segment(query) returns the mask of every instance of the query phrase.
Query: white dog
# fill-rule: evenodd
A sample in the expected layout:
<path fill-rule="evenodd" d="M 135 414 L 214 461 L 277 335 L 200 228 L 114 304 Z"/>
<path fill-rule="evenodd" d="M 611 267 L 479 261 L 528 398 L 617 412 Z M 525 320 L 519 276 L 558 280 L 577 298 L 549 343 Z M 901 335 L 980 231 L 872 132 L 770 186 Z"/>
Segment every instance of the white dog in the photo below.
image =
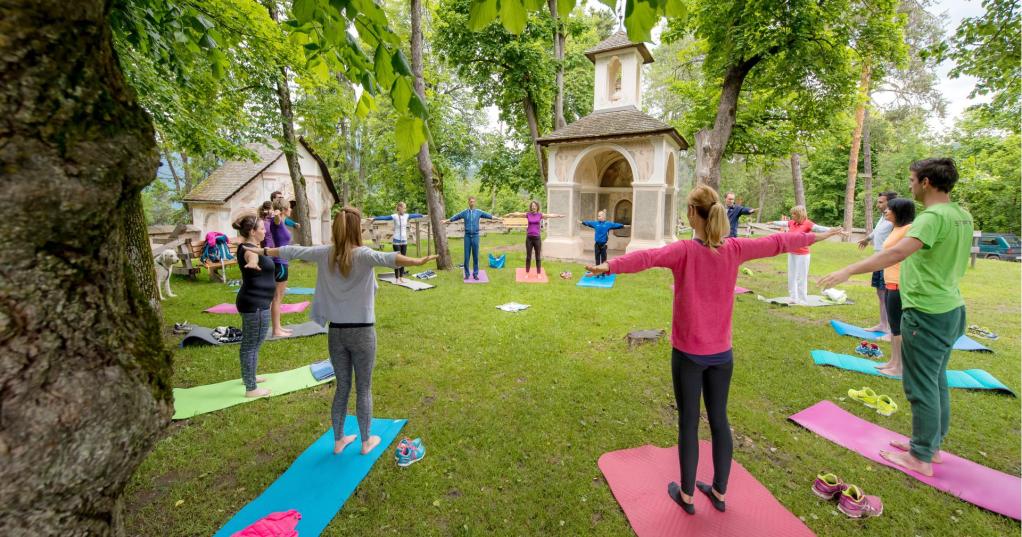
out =
<path fill-rule="evenodd" d="M 172 292 L 170 287 L 171 271 L 172 267 L 179 262 L 179 257 L 173 249 L 167 249 L 154 256 L 154 265 L 155 265 L 159 297 L 161 301 L 168 297 L 177 297 Z"/>

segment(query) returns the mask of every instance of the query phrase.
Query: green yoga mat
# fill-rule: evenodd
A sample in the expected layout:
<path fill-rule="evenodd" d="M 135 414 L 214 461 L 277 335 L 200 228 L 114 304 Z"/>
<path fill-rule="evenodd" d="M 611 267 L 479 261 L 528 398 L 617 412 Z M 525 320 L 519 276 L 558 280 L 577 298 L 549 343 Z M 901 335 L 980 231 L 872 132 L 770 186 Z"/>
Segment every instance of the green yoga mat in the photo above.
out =
<path fill-rule="evenodd" d="M 174 389 L 174 402 L 175 412 L 172 419 L 177 420 L 187 419 L 195 416 L 262 399 L 245 397 L 245 388 L 240 378 L 215 384 Z M 267 381 L 258 385 L 271 390 L 271 397 L 296 391 L 332 381 L 333 377 L 319 381 L 314 378 L 308 365 L 287 371 L 262 375 Z"/>

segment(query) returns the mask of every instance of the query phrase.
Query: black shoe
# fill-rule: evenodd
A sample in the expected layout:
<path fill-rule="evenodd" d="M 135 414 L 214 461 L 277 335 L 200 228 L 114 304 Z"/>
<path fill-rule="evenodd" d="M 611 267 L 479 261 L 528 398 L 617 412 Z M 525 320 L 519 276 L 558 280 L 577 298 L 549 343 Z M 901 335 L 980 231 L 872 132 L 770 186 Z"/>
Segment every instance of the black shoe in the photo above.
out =
<path fill-rule="evenodd" d="M 681 491 L 678 483 L 671 481 L 668 486 L 668 495 L 679 505 L 680 505 L 685 512 L 691 515 L 695 515 L 695 510 L 694 503 L 688 503 L 684 502 L 681 496 Z"/>
<path fill-rule="evenodd" d="M 479 279 L 478 275 L 473 275 L 473 279 L 478 281 Z"/>
<path fill-rule="evenodd" d="M 697 482 L 695 487 L 709 497 L 715 509 L 721 512 L 725 512 L 725 502 L 717 497 L 713 490 L 711 485 L 698 481 Z"/>

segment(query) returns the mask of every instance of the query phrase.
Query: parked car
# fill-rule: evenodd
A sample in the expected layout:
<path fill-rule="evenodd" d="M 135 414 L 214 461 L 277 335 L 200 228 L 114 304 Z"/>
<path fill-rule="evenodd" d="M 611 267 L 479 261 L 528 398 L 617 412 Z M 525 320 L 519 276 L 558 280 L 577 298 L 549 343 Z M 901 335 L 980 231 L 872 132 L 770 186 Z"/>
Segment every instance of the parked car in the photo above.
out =
<path fill-rule="evenodd" d="M 1003 233 L 983 233 L 979 239 L 979 256 L 989 259 L 997 259 L 1015 261 L 1019 261 L 1022 254 L 1022 244 L 1017 236 L 1013 234 Z"/>

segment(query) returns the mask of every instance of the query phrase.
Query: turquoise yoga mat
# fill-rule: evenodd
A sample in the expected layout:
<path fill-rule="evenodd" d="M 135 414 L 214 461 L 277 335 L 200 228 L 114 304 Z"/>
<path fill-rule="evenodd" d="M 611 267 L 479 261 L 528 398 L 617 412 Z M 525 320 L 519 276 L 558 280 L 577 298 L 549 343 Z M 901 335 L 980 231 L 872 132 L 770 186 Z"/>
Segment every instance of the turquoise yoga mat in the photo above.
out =
<path fill-rule="evenodd" d="M 1015 392 L 1007 387 L 992 375 L 984 370 L 980 369 L 971 369 L 969 370 L 947 370 L 947 379 L 949 387 L 956 388 L 982 390 L 992 390 L 1016 396 Z M 894 377 L 881 374 L 875 367 L 879 363 L 868 359 L 835 353 L 823 350 L 812 350 L 811 355 L 816 365 L 826 365 L 870 375 L 894 379 L 900 379 L 900 377 Z"/>
<path fill-rule="evenodd" d="M 286 295 L 314 295 L 315 291 L 315 288 L 297 287 L 289 287 L 286 291 Z M 240 289 L 235 289 L 236 294 Z"/>
<path fill-rule="evenodd" d="M 616 274 L 609 274 L 602 277 L 598 277 L 594 275 L 587 276 L 583 276 L 577 284 L 577 286 L 583 287 L 604 288 L 612 288 L 616 278 Z"/>
<path fill-rule="evenodd" d="M 333 455 L 334 438 L 332 429 L 328 430 L 300 455 L 284 473 L 258 496 L 244 507 L 217 532 L 213 537 L 228 537 L 269 514 L 294 509 L 301 513 L 301 519 L 295 529 L 301 537 L 314 537 L 320 535 L 382 454 L 389 452 L 389 447 L 408 420 L 372 419 L 371 433 L 381 438 L 380 444 L 367 455 L 360 455 L 360 437 L 339 455 Z M 357 422 L 354 416 L 347 416 L 344 425 L 344 433 L 349 434 L 358 434 Z"/>
<path fill-rule="evenodd" d="M 875 332 L 869 331 L 857 326 L 835 320 L 830 320 L 831 325 L 838 335 L 845 335 L 861 339 L 875 341 L 886 334 L 881 332 Z M 963 335 L 954 343 L 953 350 L 984 352 L 994 352 L 990 349 L 965 335 Z"/>

